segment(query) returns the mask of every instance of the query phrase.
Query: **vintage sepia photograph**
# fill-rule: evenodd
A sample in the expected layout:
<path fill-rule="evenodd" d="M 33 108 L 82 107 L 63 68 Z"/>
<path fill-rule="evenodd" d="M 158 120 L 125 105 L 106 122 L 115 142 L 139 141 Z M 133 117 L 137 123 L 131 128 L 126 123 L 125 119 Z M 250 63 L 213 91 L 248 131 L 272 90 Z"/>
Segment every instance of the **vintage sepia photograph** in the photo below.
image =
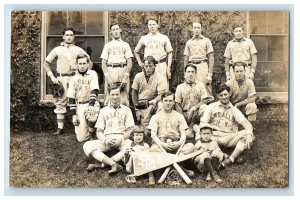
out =
<path fill-rule="evenodd" d="M 42 10 L 15 10 L 11 11 L 10 103 L 9 187 L 14 188 L 287 188 L 289 184 L 289 115 L 290 15 L 289 10 L 271 11 L 246 10 L 194 11 L 166 11 Z"/>

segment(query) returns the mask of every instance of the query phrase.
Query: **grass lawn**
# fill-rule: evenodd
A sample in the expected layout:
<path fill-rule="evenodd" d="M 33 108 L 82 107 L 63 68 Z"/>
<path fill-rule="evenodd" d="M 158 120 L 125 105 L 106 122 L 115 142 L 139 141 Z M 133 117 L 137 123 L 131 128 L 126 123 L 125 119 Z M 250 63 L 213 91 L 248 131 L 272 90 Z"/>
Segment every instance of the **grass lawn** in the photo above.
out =
<path fill-rule="evenodd" d="M 51 132 L 25 132 L 19 133 L 12 131 L 10 145 L 10 187 L 17 188 L 68 188 L 72 187 L 93 188 L 134 188 L 132 187 L 143 188 L 148 187 L 147 176 L 143 176 L 138 179 L 136 184 L 130 184 L 125 181 L 126 172 L 122 171 L 114 176 L 109 176 L 107 172 L 110 168 L 104 169 L 99 169 L 90 173 L 86 171 L 87 164 L 84 157 L 81 143 L 77 142 L 74 133 L 68 133 L 58 136 L 53 136 Z M 179 185 L 173 186 L 166 184 L 155 185 L 150 187 L 161 188 L 177 187 L 180 188 L 283 188 L 288 187 L 288 131 L 287 126 L 274 125 L 270 126 L 266 126 L 255 129 L 256 140 L 253 146 L 252 150 L 244 152 L 242 156 L 246 159 L 246 163 L 242 164 L 235 164 L 228 168 L 220 170 L 219 173 L 224 182 L 220 184 L 205 181 L 206 174 L 196 173 L 196 177 L 192 179 L 192 184 L 188 185 L 183 182 Z"/>

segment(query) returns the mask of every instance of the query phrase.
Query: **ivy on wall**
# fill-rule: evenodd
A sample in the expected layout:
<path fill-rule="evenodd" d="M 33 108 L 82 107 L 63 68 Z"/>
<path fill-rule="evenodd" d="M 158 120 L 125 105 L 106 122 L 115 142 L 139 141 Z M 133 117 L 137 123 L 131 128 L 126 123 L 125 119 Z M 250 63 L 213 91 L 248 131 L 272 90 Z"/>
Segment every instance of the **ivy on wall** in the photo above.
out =
<path fill-rule="evenodd" d="M 133 51 L 141 36 L 146 35 L 148 32 L 147 23 L 149 19 L 157 19 L 159 23 L 161 33 L 167 35 L 170 39 L 173 49 L 172 77 L 171 81 L 173 88 L 183 80 L 184 69 L 183 62 L 183 54 L 186 42 L 192 37 L 192 22 L 196 20 L 201 22 L 202 26 L 202 34 L 210 39 L 214 48 L 215 58 L 215 62 L 213 78 L 213 88 L 214 88 L 221 83 L 225 82 L 224 57 L 223 56 L 227 43 L 233 38 L 232 31 L 232 26 L 237 23 L 242 24 L 246 24 L 246 16 L 244 12 L 230 12 L 226 11 L 214 12 L 208 12 L 204 11 L 200 12 L 177 12 L 173 11 L 167 12 L 110 12 L 109 19 L 109 23 L 116 22 L 120 24 L 123 31 L 122 34 L 122 39 L 130 44 L 132 51 Z M 133 76 L 140 70 L 136 61 L 133 68 Z"/>

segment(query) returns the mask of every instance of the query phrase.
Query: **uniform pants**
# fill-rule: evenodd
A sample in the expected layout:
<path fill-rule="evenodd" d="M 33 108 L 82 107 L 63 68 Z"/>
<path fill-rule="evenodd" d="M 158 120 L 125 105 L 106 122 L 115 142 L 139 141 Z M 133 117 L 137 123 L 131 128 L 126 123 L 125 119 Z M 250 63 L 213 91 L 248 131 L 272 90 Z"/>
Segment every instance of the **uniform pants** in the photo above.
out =
<path fill-rule="evenodd" d="M 203 83 L 206 89 L 208 96 L 213 97 L 212 90 L 212 84 L 209 84 L 208 86 L 208 79 L 207 81 L 208 71 L 208 63 L 206 62 L 202 62 L 204 63 L 196 64 L 197 70 L 196 76 L 196 80 L 198 80 L 198 81 Z"/>
<path fill-rule="evenodd" d="M 113 83 L 120 82 L 122 82 L 126 68 L 126 66 L 122 67 L 110 67 L 106 68 L 108 69 L 109 76 L 111 79 Z M 130 83 L 129 78 L 128 76 L 126 90 L 121 92 L 121 104 L 128 106 L 129 106 L 129 99 Z M 105 90 L 104 105 L 107 105 L 109 101 L 109 97 L 108 84 L 106 80 L 105 81 Z"/>
<path fill-rule="evenodd" d="M 57 78 L 62 84 L 64 88 L 64 94 L 60 97 L 54 98 L 54 104 L 56 105 L 56 109 L 53 111 L 57 114 L 64 114 L 68 111 L 66 110 L 67 102 L 67 98 L 66 96 L 68 88 L 69 81 L 71 77 L 72 76 L 58 76 Z"/>
<path fill-rule="evenodd" d="M 163 63 L 158 63 L 157 67 L 156 68 L 156 72 L 159 72 L 162 76 L 163 77 L 167 87 L 167 90 L 165 91 L 169 91 L 169 89 L 170 85 L 169 87 L 169 81 L 167 75 L 167 63 L 165 62 L 161 62 Z"/>

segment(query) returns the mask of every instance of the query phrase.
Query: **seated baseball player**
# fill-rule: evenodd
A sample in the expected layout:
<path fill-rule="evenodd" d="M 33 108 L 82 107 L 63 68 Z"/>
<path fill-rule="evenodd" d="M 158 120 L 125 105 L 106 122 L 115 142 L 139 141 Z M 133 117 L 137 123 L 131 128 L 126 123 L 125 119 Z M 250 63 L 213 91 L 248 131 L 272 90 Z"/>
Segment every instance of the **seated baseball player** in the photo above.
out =
<path fill-rule="evenodd" d="M 97 136 L 98 140 L 88 141 L 83 145 L 83 150 L 87 156 L 91 156 L 105 165 L 111 166 L 111 169 L 108 173 L 111 175 L 117 173 L 118 171 L 122 170 L 122 166 L 116 162 L 121 161 L 124 156 L 126 144 L 125 139 L 128 139 L 131 133 L 132 129 L 135 125 L 132 113 L 129 107 L 121 104 L 120 97 L 120 87 L 112 87 L 109 92 L 109 104 L 105 107 L 100 110 L 98 118 L 95 126 L 97 129 Z M 110 158 L 103 153 L 107 152 L 114 149 L 118 149 L 119 151 L 117 154 Z M 88 166 L 88 171 L 92 171 L 91 166 Z"/>
<path fill-rule="evenodd" d="M 75 131 L 77 139 L 80 142 L 88 140 L 94 135 L 96 131 L 94 127 L 100 107 L 98 101 L 95 100 L 99 92 L 98 77 L 96 72 L 88 69 L 89 63 L 88 57 L 84 54 L 79 54 L 76 59 L 76 64 L 78 69 L 75 75 L 71 78 L 67 95 L 72 115 L 72 121 L 75 127 Z M 86 111 L 89 110 L 89 115 L 87 120 L 86 118 Z"/>
<path fill-rule="evenodd" d="M 242 62 L 238 62 L 233 64 L 233 70 L 235 77 L 235 79 L 231 79 L 225 83 L 230 87 L 231 92 L 230 93 L 230 100 L 232 104 L 236 107 L 247 117 L 249 121 L 255 121 L 256 119 L 256 114 L 258 111 L 257 106 L 255 103 L 256 96 L 256 92 L 255 87 L 253 81 L 245 76 L 245 70 L 246 64 Z"/>
<path fill-rule="evenodd" d="M 144 140 L 145 130 L 143 126 L 135 126 L 132 132 L 132 135 L 133 141 L 128 139 L 128 149 L 126 149 L 127 155 L 128 157 L 129 155 L 129 159 L 126 165 L 126 171 L 130 173 L 132 173 L 131 174 L 125 177 L 126 181 L 130 183 L 136 183 L 136 179 L 134 175 L 132 174 L 133 172 L 133 159 L 131 156 L 131 152 L 149 152 L 150 148 L 148 144 L 144 142 Z M 150 172 L 148 173 L 149 177 L 149 185 L 154 185 L 155 183 L 153 172 Z"/>
<path fill-rule="evenodd" d="M 185 132 L 188 127 L 183 115 L 172 109 L 174 108 L 175 102 L 175 95 L 171 92 L 166 92 L 162 94 L 161 100 L 163 109 L 154 115 L 153 115 L 151 119 L 148 127 L 151 131 L 151 136 L 154 142 L 150 149 L 151 152 L 163 151 L 159 148 L 163 148 L 166 151 L 170 153 L 184 154 L 184 155 L 192 153 L 194 149 L 194 144 L 190 143 L 185 144 L 186 140 L 186 134 Z M 183 168 L 186 174 L 191 177 L 194 176 L 194 172 Z"/>
<path fill-rule="evenodd" d="M 187 138 L 194 138 L 193 125 L 200 123 L 200 118 L 203 114 L 207 106 L 207 103 L 213 100 L 213 97 L 208 96 L 205 87 L 202 82 L 197 81 L 196 78 L 197 69 L 195 65 L 189 63 L 185 68 L 185 82 L 177 86 L 175 94 L 175 100 L 176 104 L 175 107 L 176 111 L 180 113 L 184 116 L 187 123 L 189 127 L 186 132 Z"/>
<path fill-rule="evenodd" d="M 254 137 L 252 125 L 245 117 L 238 108 L 232 105 L 229 99 L 230 88 L 227 85 L 223 84 L 217 89 L 217 96 L 220 101 L 210 104 L 205 111 L 203 117 L 201 118 L 201 122 L 210 123 L 213 129 L 213 135 L 211 139 L 217 142 L 220 147 L 230 148 L 234 148 L 234 149 L 230 156 L 224 160 L 222 164 L 225 167 L 231 165 L 240 155 L 245 149 L 250 149 L 252 145 Z M 245 129 L 240 131 L 239 132 L 238 126 L 240 125 Z"/>
<path fill-rule="evenodd" d="M 132 86 L 132 100 L 135 107 L 136 111 L 137 120 L 141 122 L 141 125 L 145 128 L 147 128 L 150 120 L 156 109 L 158 102 L 160 101 L 161 95 L 163 92 L 167 91 L 167 85 L 163 78 L 159 73 L 155 71 L 157 65 L 157 61 L 151 56 L 147 56 L 144 62 L 143 71 L 137 74 L 134 79 Z"/>
<path fill-rule="evenodd" d="M 218 175 L 216 171 L 217 170 L 219 169 L 221 163 L 219 162 L 223 161 L 225 154 L 222 152 L 218 145 L 215 141 L 211 140 L 212 134 L 212 127 L 210 124 L 206 123 L 201 123 L 199 128 L 200 132 L 196 133 L 196 138 L 197 142 L 195 145 L 195 151 L 200 150 L 201 150 L 202 153 L 195 157 L 194 161 L 196 164 L 200 172 L 208 172 L 206 180 L 211 182 L 213 176 L 215 182 L 219 183 L 223 182 L 221 178 Z"/>

